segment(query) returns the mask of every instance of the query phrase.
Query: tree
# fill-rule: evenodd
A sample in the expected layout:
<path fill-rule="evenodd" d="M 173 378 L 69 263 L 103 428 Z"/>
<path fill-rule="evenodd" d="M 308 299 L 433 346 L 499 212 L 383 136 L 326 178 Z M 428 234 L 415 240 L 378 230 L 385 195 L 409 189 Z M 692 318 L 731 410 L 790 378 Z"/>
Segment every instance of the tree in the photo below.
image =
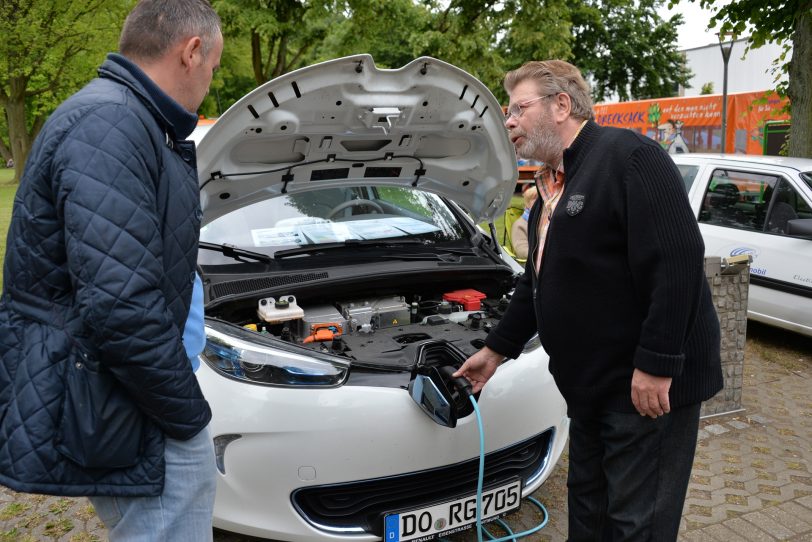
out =
<path fill-rule="evenodd" d="M 720 23 L 720 32 L 732 32 L 740 35 L 751 32 L 747 42 L 747 50 L 757 48 L 771 41 L 783 45 L 783 53 L 775 62 L 776 68 L 787 72 L 789 77 L 786 85 L 778 85 L 777 92 L 783 96 L 788 96 L 790 103 L 791 123 L 789 137 L 788 155 L 798 157 L 812 157 L 812 94 L 809 90 L 812 86 L 812 0 L 780 0 L 767 5 L 761 0 L 734 0 L 729 4 L 719 7 L 718 11 L 711 20 L 711 29 Z M 699 0 L 702 7 L 713 8 L 716 0 Z M 791 60 L 785 60 L 791 49 Z"/>
<path fill-rule="evenodd" d="M 250 43 L 253 76 L 257 85 L 308 64 L 309 53 L 324 40 L 328 30 L 329 14 L 326 1 L 284 0 L 214 0 L 212 4 L 220 16 L 223 24 L 224 33 L 230 38 L 248 39 Z"/>
<path fill-rule="evenodd" d="M 602 101 L 615 94 L 621 101 L 676 96 L 679 85 L 688 87 L 691 74 L 687 68 L 683 56 L 676 49 L 678 29 L 683 22 L 681 15 L 674 15 L 668 20 L 663 20 L 656 11 L 661 0 L 581 0 L 580 4 L 574 3 L 572 19 L 573 27 L 572 62 L 592 77 L 593 94 L 597 101 Z"/>
<path fill-rule="evenodd" d="M 702 85 L 700 95 L 709 95 L 714 93 L 714 87 L 713 82 L 708 82 Z"/>
<path fill-rule="evenodd" d="M 93 68 L 97 66 L 107 50 L 113 48 L 124 17 L 133 2 L 126 0 L 0 0 L 0 80 L 0 105 L 3 109 L 8 129 L 8 142 L 0 138 L 2 154 L 12 154 L 15 165 L 15 180 L 19 180 L 32 144 L 47 116 L 57 104 L 94 76 Z"/>
<path fill-rule="evenodd" d="M 449 2 L 416 2 L 412 0 L 345 0 L 337 3 L 336 11 L 342 14 L 342 18 L 331 23 L 331 31 L 319 52 L 319 60 L 357 53 L 370 53 L 379 67 L 399 68 L 419 56 L 431 56 L 458 66 L 475 75 L 492 89 L 499 88 L 504 64 L 495 45 L 495 37 L 510 13 L 500 2 L 489 0 L 453 0 Z"/>

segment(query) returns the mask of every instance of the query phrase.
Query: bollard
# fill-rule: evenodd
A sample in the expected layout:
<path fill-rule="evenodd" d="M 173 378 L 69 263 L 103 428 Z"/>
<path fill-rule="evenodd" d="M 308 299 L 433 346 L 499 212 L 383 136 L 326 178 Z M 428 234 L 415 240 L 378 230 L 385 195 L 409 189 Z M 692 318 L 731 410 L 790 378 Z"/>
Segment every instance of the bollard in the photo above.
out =
<path fill-rule="evenodd" d="M 724 379 L 724 388 L 710 399 L 702 404 L 700 417 L 706 417 L 742 411 L 742 397 L 744 354 L 747 325 L 747 307 L 751 256 L 746 255 L 722 259 L 716 256 L 705 257 L 705 274 L 711 288 L 714 305 L 719 319 L 721 332 L 721 361 Z"/>

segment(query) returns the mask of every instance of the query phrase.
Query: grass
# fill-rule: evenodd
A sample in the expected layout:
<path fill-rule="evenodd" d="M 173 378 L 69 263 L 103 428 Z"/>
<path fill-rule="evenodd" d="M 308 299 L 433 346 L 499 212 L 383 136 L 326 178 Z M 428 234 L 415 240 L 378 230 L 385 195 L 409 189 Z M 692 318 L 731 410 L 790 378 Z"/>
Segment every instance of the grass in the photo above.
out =
<path fill-rule="evenodd" d="M 812 366 L 812 338 L 756 322 L 748 319 L 747 328 L 746 346 L 747 350 L 760 357 L 769 363 L 790 371 L 803 371 Z"/>
<path fill-rule="evenodd" d="M 14 174 L 14 169 L 0 168 L 0 291 L 2 291 L 2 279 L 3 267 L 1 262 L 4 262 L 5 251 L 7 236 L 7 232 L 9 225 L 14 197 L 17 188 L 17 184 L 11 184 Z"/>

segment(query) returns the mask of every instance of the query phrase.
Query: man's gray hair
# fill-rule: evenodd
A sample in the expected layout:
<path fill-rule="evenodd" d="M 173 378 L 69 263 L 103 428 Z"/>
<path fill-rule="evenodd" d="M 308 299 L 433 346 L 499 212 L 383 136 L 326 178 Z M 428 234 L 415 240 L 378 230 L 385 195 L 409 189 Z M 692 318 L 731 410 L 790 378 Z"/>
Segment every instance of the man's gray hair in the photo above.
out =
<path fill-rule="evenodd" d="M 580 120 L 593 119 L 593 104 L 589 88 L 578 68 L 567 62 L 559 60 L 549 60 L 547 61 L 531 61 L 527 62 L 517 69 L 507 73 L 504 80 L 504 88 L 509 93 L 521 82 L 525 80 L 531 80 L 535 82 L 540 96 L 557 93 L 565 93 L 571 97 L 571 117 Z"/>
<path fill-rule="evenodd" d="M 208 0 L 140 0 L 125 20 L 119 43 L 119 53 L 134 60 L 151 61 L 161 57 L 180 41 L 195 36 L 200 36 L 202 41 L 202 54 L 207 56 L 220 32 L 220 19 Z"/>

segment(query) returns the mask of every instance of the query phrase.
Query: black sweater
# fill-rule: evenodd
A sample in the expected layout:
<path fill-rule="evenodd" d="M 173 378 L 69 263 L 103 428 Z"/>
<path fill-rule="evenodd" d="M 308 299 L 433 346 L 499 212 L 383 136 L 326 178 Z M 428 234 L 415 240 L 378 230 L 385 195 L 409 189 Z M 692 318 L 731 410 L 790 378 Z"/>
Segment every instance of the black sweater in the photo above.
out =
<path fill-rule="evenodd" d="M 533 255 L 538 247 L 539 202 L 530 215 L 528 264 L 502 321 L 488 336 L 486 344 L 498 353 L 514 358 L 520 354 L 527 340 L 538 330 L 542 344 L 550 357 L 550 370 L 568 405 L 569 417 L 592 417 L 600 410 L 635 412 L 631 399 L 631 377 L 635 367 L 653 375 L 673 377 L 670 398 L 672 408 L 707 400 L 722 388 L 719 324 L 704 271 L 704 245 L 680 175 L 668 154 L 654 141 L 629 130 L 601 127 L 590 120 L 564 154 L 565 186 L 549 227 L 539 275 L 535 272 Z"/>

